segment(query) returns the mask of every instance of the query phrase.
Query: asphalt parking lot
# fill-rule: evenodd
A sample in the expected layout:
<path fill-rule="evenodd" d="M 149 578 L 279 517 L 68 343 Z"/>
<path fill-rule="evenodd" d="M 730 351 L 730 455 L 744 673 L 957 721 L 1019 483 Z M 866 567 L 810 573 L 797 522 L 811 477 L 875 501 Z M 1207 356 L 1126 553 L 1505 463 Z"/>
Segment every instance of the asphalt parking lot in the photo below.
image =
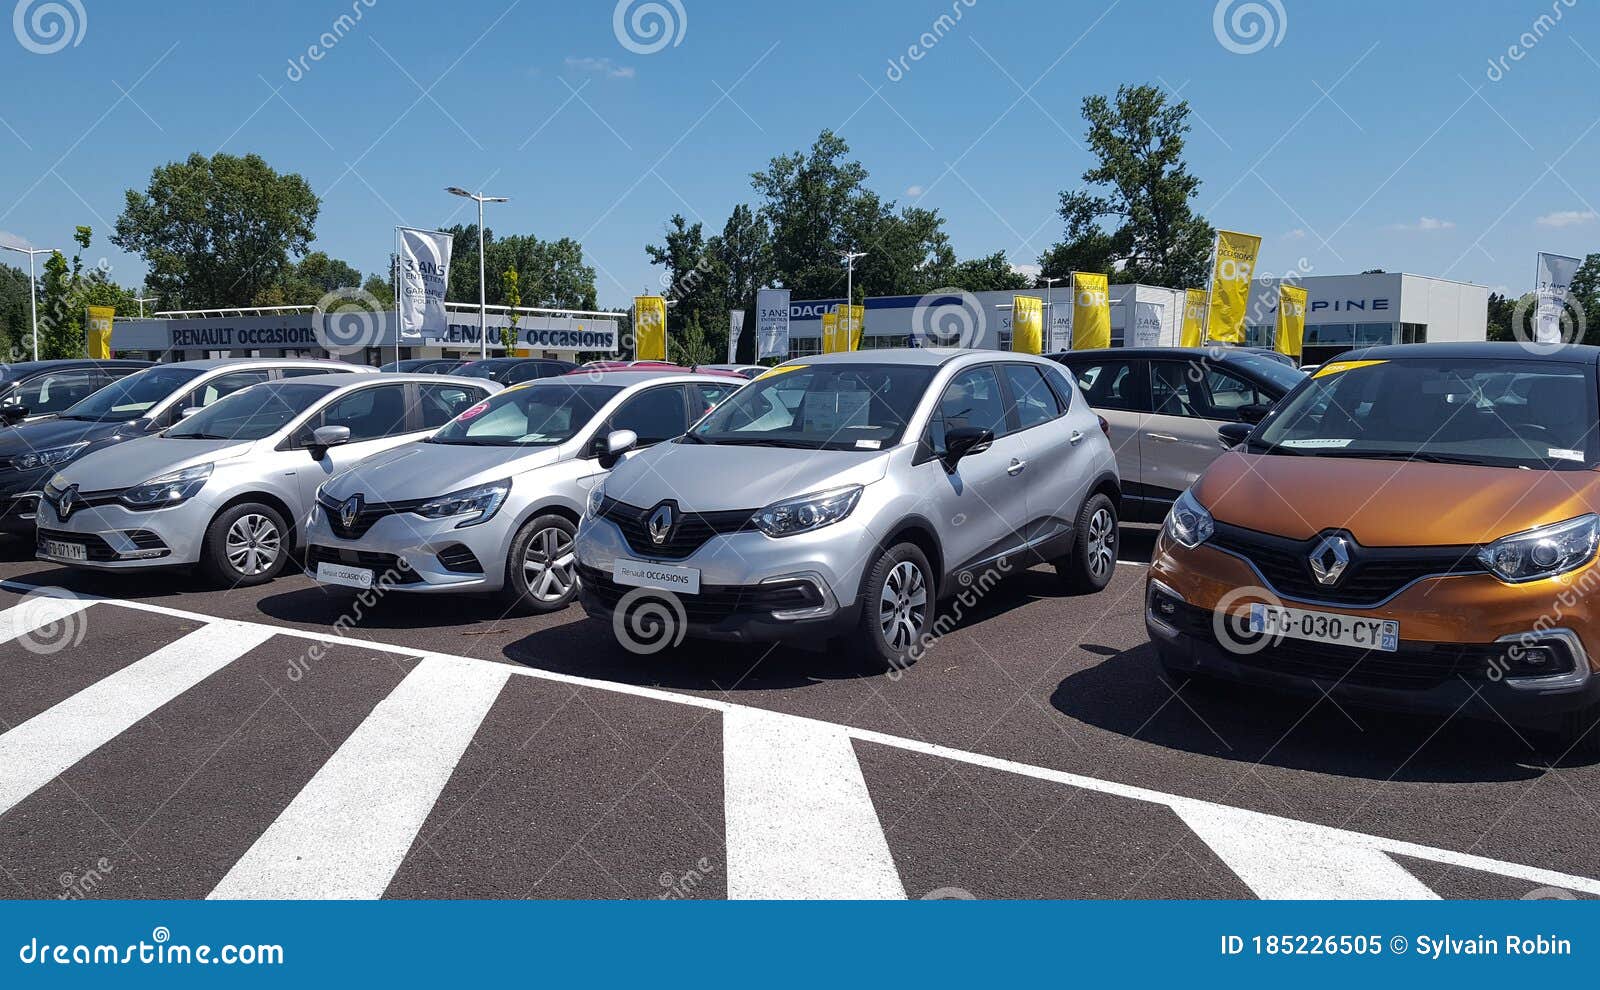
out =
<path fill-rule="evenodd" d="M 1584 838 L 1596 826 L 1600 767 L 1555 761 L 1553 750 L 1496 722 L 1410 718 L 1252 690 L 1168 686 L 1148 649 L 1140 608 L 1151 528 L 1127 528 L 1119 573 L 1103 594 L 1070 598 L 1042 568 L 1003 583 L 911 669 L 891 676 L 816 650 L 689 644 L 648 657 L 628 653 L 577 608 L 543 618 L 503 618 L 489 601 L 387 595 L 354 618 L 351 598 L 291 575 L 260 588 L 210 592 L 182 574 L 100 577 L 40 563 L 22 543 L 0 545 L 0 745 L 0 891 L 11 897 L 1177 897 L 1330 896 L 1463 897 L 1592 896 L 1599 891 L 1600 850 Z"/>

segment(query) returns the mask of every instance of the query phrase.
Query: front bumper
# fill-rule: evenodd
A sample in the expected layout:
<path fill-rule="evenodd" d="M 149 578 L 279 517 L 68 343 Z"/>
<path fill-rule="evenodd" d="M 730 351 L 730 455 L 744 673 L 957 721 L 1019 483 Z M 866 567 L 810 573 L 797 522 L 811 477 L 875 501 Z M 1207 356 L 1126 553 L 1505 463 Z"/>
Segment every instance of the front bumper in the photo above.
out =
<path fill-rule="evenodd" d="M 63 522 L 49 503 L 41 500 L 38 505 L 36 557 L 49 562 L 102 570 L 128 570 L 197 563 L 205 534 L 212 515 L 209 503 L 199 497 L 175 506 L 139 512 L 114 504 L 81 507 Z M 50 553 L 47 544 L 53 542 L 84 546 L 84 560 Z"/>
<path fill-rule="evenodd" d="M 586 517 L 580 526 L 576 543 L 582 605 L 593 618 L 612 619 L 620 602 L 636 589 L 612 581 L 613 566 L 619 558 L 697 569 L 700 576 L 700 593 L 640 592 L 635 597 L 670 597 L 677 602 L 689 637 L 745 642 L 771 642 L 794 639 L 815 640 L 849 632 L 859 617 L 859 590 L 875 539 L 850 518 L 812 533 L 775 539 L 755 530 L 714 535 L 685 558 L 653 557 L 629 545 L 621 530 L 609 520 Z"/>
<path fill-rule="evenodd" d="M 407 512 L 381 517 L 360 538 L 340 538 L 329 525 L 324 510 L 318 508 L 306 528 L 306 575 L 317 580 L 317 565 L 324 561 L 372 569 L 376 580 L 388 574 L 386 586 L 419 593 L 490 592 L 504 587 L 506 559 L 513 530 L 509 516 L 503 512 L 485 523 L 456 530 L 454 519 L 430 520 Z"/>
<path fill-rule="evenodd" d="M 8 469 L 0 473 L 0 533 L 31 535 L 35 526 L 40 491 L 54 472 L 53 468 L 48 470 L 21 472 Z"/>
<path fill-rule="evenodd" d="M 1158 655 L 1169 668 L 1314 695 L 1325 693 L 1339 701 L 1374 708 L 1497 719 L 1535 729 L 1552 728 L 1563 714 L 1600 704 L 1600 675 L 1597 671 L 1588 594 L 1577 592 L 1600 578 L 1594 567 L 1568 576 L 1566 580 L 1509 586 L 1484 573 L 1420 580 L 1377 608 L 1348 608 L 1305 602 L 1272 593 L 1245 561 L 1203 545 L 1194 549 L 1181 548 L 1162 535 L 1157 541 L 1145 597 L 1145 625 Z M 1286 638 L 1266 643 L 1226 632 L 1225 619 L 1246 612 L 1251 601 L 1265 601 L 1317 611 L 1396 620 L 1400 625 L 1399 649 L 1391 653 Z M 1559 660 L 1551 674 L 1535 674 L 1517 663 L 1515 648 L 1549 647 Z"/>

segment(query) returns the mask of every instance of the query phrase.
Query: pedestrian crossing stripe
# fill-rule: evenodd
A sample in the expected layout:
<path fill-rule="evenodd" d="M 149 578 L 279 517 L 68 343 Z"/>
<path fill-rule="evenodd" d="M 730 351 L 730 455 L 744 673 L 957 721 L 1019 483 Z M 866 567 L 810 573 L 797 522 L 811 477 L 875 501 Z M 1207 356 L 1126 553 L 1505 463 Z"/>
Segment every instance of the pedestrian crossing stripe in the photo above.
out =
<path fill-rule="evenodd" d="M 725 815 L 729 898 L 902 898 L 905 894 L 851 744 L 864 742 L 1164 807 L 1175 815 L 1260 898 L 1429 898 L 1438 896 L 1391 857 L 1401 856 L 1599 896 L 1600 880 L 1288 818 L 733 702 L 403 647 L 350 637 L 220 618 L 149 603 L 62 594 L 58 599 L 34 587 L 7 581 L 0 588 L 31 594 L 23 603 L 0 612 L 0 643 L 90 610 L 131 609 L 199 623 L 201 627 L 0 734 L 0 815 L 138 721 L 276 635 L 421 660 L 343 743 L 211 892 L 214 898 L 374 898 L 383 894 L 488 710 L 511 677 L 526 677 L 715 711 L 723 718 Z"/>

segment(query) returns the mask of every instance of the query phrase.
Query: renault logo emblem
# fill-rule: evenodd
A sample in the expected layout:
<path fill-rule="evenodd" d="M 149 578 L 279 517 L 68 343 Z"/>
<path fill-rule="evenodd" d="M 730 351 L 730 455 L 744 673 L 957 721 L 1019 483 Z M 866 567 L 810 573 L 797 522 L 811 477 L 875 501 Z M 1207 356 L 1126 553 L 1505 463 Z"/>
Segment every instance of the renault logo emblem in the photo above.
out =
<path fill-rule="evenodd" d="M 1321 585 L 1330 586 L 1338 583 L 1349 564 L 1349 541 L 1338 535 L 1330 535 L 1323 538 L 1309 554 L 1309 563 L 1314 576 Z"/>
<path fill-rule="evenodd" d="M 64 523 L 73 511 L 78 493 L 78 485 L 72 485 L 65 489 L 59 497 L 57 505 L 57 514 Z"/>
<path fill-rule="evenodd" d="M 343 502 L 340 508 L 340 521 L 343 528 L 347 530 L 353 529 L 359 517 L 362 505 L 362 496 L 358 494 L 352 496 Z"/>
<path fill-rule="evenodd" d="M 663 503 L 654 510 L 648 520 L 648 529 L 652 542 L 657 545 L 664 544 L 671 534 L 674 521 L 673 506 L 669 503 Z"/>

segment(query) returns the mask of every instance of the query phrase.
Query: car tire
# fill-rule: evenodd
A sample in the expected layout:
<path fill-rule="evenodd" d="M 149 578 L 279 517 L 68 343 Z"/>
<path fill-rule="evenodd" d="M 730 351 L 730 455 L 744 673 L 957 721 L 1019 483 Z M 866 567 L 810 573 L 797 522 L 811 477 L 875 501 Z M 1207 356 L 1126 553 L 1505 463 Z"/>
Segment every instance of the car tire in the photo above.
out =
<path fill-rule="evenodd" d="M 209 583 L 231 587 L 246 587 L 266 583 L 281 573 L 289 559 L 292 543 L 291 531 L 282 515 L 269 504 L 248 502 L 234 505 L 217 514 L 208 527 L 202 545 L 199 564 L 199 572 Z"/>
<path fill-rule="evenodd" d="M 529 521 L 518 530 L 508 553 L 503 594 L 511 607 L 524 614 L 544 614 L 564 609 L 577 597 L 578 585 L 574 546 L 577 525 L 557 514 L 543 514 Z"/>
<path fill-rule="evenodd" d="M 1579 759 L 1590 760 L 1600 759 L 1600 706 L 1590 706 L 1563 714 L 1555 733 L 1560 752 Z"/>
<path fill-rule="evenodd" d="M 1119 523 L 1115 504 L 1104 493 L 1095 493 L 1086 500 L 1080 509 L 1075 525 L 1076 531 L 1072 549 L 1067 555 L 1055 561 L 1056 573 L 1073 593 L 1094 593 L 1105 588 L 1114 574 L 1119 543 Z"/>
<path fill-rule="evenodd" d="M 860 618 L 851 645 L 857 656 L 866 661 L 893 669 L 903 669 L 913 662 L 933 627 L 936 610 L 935 585 L 932 568 L 922 550 L 912 543 L 899 543 L 884 551 L 869 570 L 864 586 Z"/>

